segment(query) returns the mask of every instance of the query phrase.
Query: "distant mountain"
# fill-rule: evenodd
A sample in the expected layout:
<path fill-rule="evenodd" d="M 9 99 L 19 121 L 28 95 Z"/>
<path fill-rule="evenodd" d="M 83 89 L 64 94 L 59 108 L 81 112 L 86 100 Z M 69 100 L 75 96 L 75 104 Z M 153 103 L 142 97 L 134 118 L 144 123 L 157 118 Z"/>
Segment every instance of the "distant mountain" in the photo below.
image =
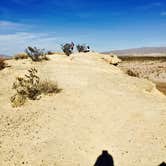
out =
<path fill-rule="evenodd" d="M 5 59 L 12 58 L 10 56 L 2 54 L 0 54 L 0 58 L 7 58 Z"/>
<path fill-rule="evenodd" d="M 106 53 L 115 53 L 115 54 L 124 56 L 125 55 L 130 55 L 137 54 L 135 55 L 140 54 L 156 54 L 154 53 L 159 54 L 166 54 L 166 47 L 144 47 L 140 48 L 136 48 L 121 50 L 115 50 L 108 52 L 103 52 Z"/>

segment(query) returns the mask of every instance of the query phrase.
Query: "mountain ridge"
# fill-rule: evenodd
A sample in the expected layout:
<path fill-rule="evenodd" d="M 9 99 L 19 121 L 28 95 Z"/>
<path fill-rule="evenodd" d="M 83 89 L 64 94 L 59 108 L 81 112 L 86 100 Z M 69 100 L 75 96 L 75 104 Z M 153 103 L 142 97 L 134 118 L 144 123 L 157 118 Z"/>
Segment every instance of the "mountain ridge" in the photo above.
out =
<path fill-rule="evenodd" d="M 142 47 L 138 48 L 131 48 L 129 49 L 115 50 L 110 51 L 102 52 L 107 54 L 111 53 L 114 53 L 119 55 L 123 55 L 138 54 L 151 54 L 155 53 L 160 54 L 166 54 L 166 47 Z"/>

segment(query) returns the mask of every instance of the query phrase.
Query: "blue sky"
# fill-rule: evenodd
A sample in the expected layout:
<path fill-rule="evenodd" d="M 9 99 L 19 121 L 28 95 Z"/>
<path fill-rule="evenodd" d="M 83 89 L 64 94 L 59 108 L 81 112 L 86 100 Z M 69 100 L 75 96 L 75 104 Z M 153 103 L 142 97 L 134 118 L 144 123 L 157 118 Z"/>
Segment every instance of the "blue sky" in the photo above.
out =
<path fill-rule="evenodd" d="M 73 41 L 76 43 L 87 43 L 96 51 L 106 51 L 114 49 L 121 49 L 146 46 L 166 46 L 166 0 L 101 0 L 103 1 L 95 0 L 0 0 L 0 53 L 5 54 L 13 54 L 24 50 L 29 45 L 56 51 L 60 51 L 60 44 L 67 42 Z"/>

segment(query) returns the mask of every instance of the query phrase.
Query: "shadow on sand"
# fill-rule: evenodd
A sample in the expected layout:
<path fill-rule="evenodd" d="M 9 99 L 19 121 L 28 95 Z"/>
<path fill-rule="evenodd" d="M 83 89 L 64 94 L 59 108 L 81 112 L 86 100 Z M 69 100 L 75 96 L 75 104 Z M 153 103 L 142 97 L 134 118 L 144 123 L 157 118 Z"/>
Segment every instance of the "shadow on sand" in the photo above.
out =
<path fill-rule="evenodd" d="M 94 165 L 95 166 L 114 166 L 114 164 L 113 157 L 107 152 L 109 151 L 103 150 L 102 153 L 97 159 Z M 166 163 L 164 162 L 163 162 L 159 165 L 157 166 L 166 166 Z"/>
<path fill-rule="evenodd" d="M 166 163 L 164 162 L 159 165 L 160 166 L 166 166 Z"/>
<path fill-rule="evenodd" d="M 114 163 L 113 158 L 108 152 L 108 151 L 103 150 L 102 154 L 98 157 L 94 165 L 95 166 L 114 166 Z"/>

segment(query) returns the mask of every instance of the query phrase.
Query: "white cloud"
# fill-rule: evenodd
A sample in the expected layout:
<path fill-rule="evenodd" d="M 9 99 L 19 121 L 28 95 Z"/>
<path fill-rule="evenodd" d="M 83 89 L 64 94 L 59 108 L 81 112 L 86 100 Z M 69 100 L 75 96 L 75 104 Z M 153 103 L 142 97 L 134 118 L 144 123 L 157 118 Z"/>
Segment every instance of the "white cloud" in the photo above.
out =
<path fill-rule="evenodd" d="M 21 25 L 13 22 L 0 20 L 0 25 L 1 27 L 12 26 L 18 26 Z"/>
<path fill-rule="evenodd" d="M 161 12 L 160 15 L 162 16 L 166 16 L 166 10 L 165 12 Z"/>
<path fill-rule="evenodd" d="M 0 30 L 18 30 L 28 28 L 29 26 L 24 24 L 10 21 L 2 20 L 0 20 Z"/>
<path fill-rule="evenodd" d="M 162 6 L 162 3 L 160 2 L 155 2 L 153 3 L 146 4 L 137 8 L 141 9 L 146 10 L 153 8 L 160 7 Z"/>
<path fill-rule="evenodd" d="M 56 50 L 57 48 L 61 43 L 61 39 L 54 36 L 52 36 L 56 34 L 37 33 L 17 32 L 19 33 L 9 34 L 1 34 L 0 37 L 0 53 L 3 54 L 12 55 L 19 52 L 23 52 L 27 46 L 36 46 L 40 48 L 45 48 L 49 50 Z"/>
<path fill-rule="evenodd" d="M 162 3 L 160 2 L 155 2 L 150 5 L 152 6 L 162 6 Z"/>

